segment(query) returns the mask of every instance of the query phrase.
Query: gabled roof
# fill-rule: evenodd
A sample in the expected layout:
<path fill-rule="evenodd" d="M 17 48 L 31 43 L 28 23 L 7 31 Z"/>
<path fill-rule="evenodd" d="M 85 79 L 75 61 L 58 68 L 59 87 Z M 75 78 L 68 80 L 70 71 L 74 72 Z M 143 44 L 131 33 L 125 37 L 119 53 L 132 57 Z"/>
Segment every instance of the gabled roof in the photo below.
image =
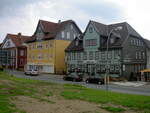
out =
<path fill-rule="evenodd" d="M 107 36 L 108 32 L 107 34 L 108 26 L 107 25 L 100 23 L 99 23 L 95 21 L 91 21 L 91 22 L 96 28 L 96 30 L 101 34 L 99 35 Z"/>
<path fill-rule="evenodd" d="M 31 36 L 27 36 L 21 35 L 19 32 L 16 36 L 16 34 L 7 34 L 5 39 L 3 43 L 4 44 L 7 39 L 11 39 L 12 41 L 15 45 L 17 47 L 23 46 L 23 42 L 24 43 L 31 38 L 29 37 Z"/>
<path fill-rule="evenodd" d="M 37 28 L 39 25 L 40 25 L 42 29 L 42 30 L 44 33 L 44 35 L 43 40 L 52 39 L 56 37 L 57 33 L 64 29 L 66 26 L 67 25 L 70 23 L 73 23 L 78 29 L 81 34 L 82 32 L 81 31 L 73 20 L 69 20 L 60 22 L 59 23 L 51 22 L 43 20 L 39 20 Z M 36 40 L 36 35 L 35 37 L 36 30 L 35 32 L 31 38 L 29 38 L 31 39 L 27 41 L 27 43 L 32 42 Z"/>
<path fill-rule="evenodd" d="M 139 38 L 143 39 L 140 34 L 139 34 L 126 22 L 118 23 L 107 25 L 97 22 L 93 21 L 88 22 L 95 26 L 97 32 L 99 33 L 100 37 L 104 39 L 103 43 L 101 43 L 101 47 L 99 48 L 103 49 L 101 48 L 106 48 L 106 44 L 108 36 L 111 30 L 117 27 L 120 27 L 121 25 L 122 29 L 123 30 L 117 31 L 112 32 L 115 34 L 120 34 L 118 35 L 119 37 L 115 42 L 115 43 L 109 45 L 110 48 L 118 48 L 122 47 L 124 42 L 125 42 L 129 35 Z M 71 51 L 75 50 L 73 49 L 78 47 L 73 47 L 73 46 L 75 42 L 73 41 L 66 50 L 66 52 L 68 48 L 70 52 Z M 72 49 L 70 48 L 71 46 L 72 48 Z M 85 35 L 85 32 L 84 33 Z M 83 46 L 83 43 L 82 44 Z"/>

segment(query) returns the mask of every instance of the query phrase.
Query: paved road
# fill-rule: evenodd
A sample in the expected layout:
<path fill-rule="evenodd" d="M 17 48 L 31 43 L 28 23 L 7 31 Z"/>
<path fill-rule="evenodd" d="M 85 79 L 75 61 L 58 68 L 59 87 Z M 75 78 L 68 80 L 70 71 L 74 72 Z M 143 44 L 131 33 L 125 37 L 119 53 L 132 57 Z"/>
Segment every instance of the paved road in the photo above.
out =
<path fill-rule="evenodd" d="M 89 84 L 84 83 L 86 82 L 77 82 L 65 81 L 61 78 L 64 76 L 60 75 L 54 75 L 46 74 L 42 74 L 38 76 L 25 76 L 23 72 L 19 71 L 9 71 L 9 73 L 15 75 L 13 76 L 24 78 L 36 80 L 42 80 L 44 81 L 57 83 L 62 84 L 70 83 L 73 84 L 78 84 L 84 86 L 88 88 L 99 89 L 104 90 L 106 89 L 105 85 Z M 132 94 L 146 95 L 150 96 L 150 84 L 148 85 L 141 86 L 139 87 L 123 86 L 111 84 L 109 86 L 109 91 L 118 92 Z"/>

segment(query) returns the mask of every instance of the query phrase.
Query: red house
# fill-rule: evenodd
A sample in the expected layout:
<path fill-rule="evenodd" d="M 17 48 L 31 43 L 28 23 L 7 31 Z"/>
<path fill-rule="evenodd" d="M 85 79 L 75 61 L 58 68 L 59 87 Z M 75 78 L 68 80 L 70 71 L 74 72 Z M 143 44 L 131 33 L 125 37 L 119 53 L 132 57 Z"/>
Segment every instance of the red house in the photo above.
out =
<path fill-rule="evenodd" d="M 1 47 L 2 49 L 6 49 L 10 51 L 10 57 L 11 58 L 7 59 L 9 63 L 6 65 L 10 68 L 17 69 L 23 69 L 25 64 L 27 63 L 27 48 L 25 42 L 26 41 L 30 38 L 29 36 L 25 36 L 21 35 L 21 33 L 16 34 L 18 35 L 12 34 L 7 34 L 6 37 L 3 42 Z"/>

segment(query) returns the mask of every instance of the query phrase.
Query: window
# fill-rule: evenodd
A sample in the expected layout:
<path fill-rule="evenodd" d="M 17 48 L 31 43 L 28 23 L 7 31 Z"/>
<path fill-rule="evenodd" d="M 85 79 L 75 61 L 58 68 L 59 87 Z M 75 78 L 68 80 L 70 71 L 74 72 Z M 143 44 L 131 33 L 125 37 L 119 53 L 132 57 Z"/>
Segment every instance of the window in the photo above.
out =
<path fill-rule="evenodd" d="M 131 45 L 134 45 L 134 42 L 132 38 L 131 41 Z"/>
<path fill-rule="evenodd" d="M 46 59 L 49 59 L 49 54 L 46 54 Z"/>
<path fill-rule="evenodd" d="M 48 48 L 48 44 L 46 44 L 46 50 Z"/>
<path fill-rule="evenodd" d="M 141 46 L 145 45 L 143 44 L 145 43 L 141 42 Z"/>
<path fill-rule="evenodd" d="M 34 59 L 34 55 L 33 54 L 32 59 Z"/>
<path fill-rule="evenodd" d="M 73 25 L 69 26 L 71 27 L 71 30 L 73 30 Z"/>
<path fill-rule="evenodd" d="M 120 70 L 120 66 L 116 65 L 115 68 L 116 71 L 119 71 Z"/>
<path fill-rule="evenodd" d="M 141 52 L 139 52 L 139 59 L 141 59 Z"/>
<path fill-rule="evenodd" d="M 24 50 L 20 50 L 20 56 L 24 56 Z"/>
<path fill-rule="evenodd" d="M 90 52 L 89 53 L 89 60 L 93 60 L 93 51 L 92 51 Z"/>
<path fill-rule="evenodd" d="M 139 39 L 139 46 L 141 46 L 141 41 Z"/>
<path fill-rule="evenodd" d="M 68 53 L 66 54 L 68 62 L 70 59 L 71 61 L 71 53 Z"/>
<path fill-rule="evenodd" d="M 43 34 L 41 28 L 39 26 L 36 36 L 37 36 L 37 40 L 41 40 L 43 36 Z"/>
<path fill-rule="evenodd" d="M 111 55 L 111 51 L 108 51 L 108 57 L 106 58 L 111 59 L 112 53 Z"/>
<path fill-rule="evenodd" d="M 76 34 L 73 35 L 74 39 L 76 38 Z"/>
<path fill-rule="evenodd" d="M 10 45 L 10 41 L 8 41 L 6 46 L 9 47 Z"/>
<path fill-rule="evenodd" d="M 113 37 L 114 38 L 110 38 L 110 42 L 112 45 L 115 41 L 115 38 Z"/>
<path fill-rule="evenodd" d="M 83 55 L 83 60 L 87 60 L 87 52 L 84 52 Z"/>
<path fill-rule="evenodd" d="M 136 40 L 134 38 L 134 45 L 136 45 Z"/>
<path fill-rule="evenodd" d="M 37 47 L 37 48 L 41 49 L 39 48 L 42 48 L 42 43 L 40 42 L 38 42 Z"/>
<path fill-rule="evenodd" d="M 111 71 L 114 71 L 114 65 L 111 65 L 110 68 Z"/>
<path fill-rule="evenodd" d="M 138 52 L 136 52 L 136 59 L 138 59 Z"/>
<path fill-rule="evenodd" d="M 145 52 L 142 53 L 143 59 L 145 59 Z"/>
<path fill-rule="evenodd" d="M 42 54 L 38 54 L 38 59 L 42 59 Z"/>
<path fill-rule="evenodd" d="M 99 52 L 97 50 L 95 53 L 95 60 L 99 60 Z"/>
<path fill-rule="evenodd" d="M 63 30 L 61 33 L 62 38 L 66 37 L 65 36 L 65 34 Z"/>
<path fill-rule="evenodd" d="M 101 52 L 101 59 L 104 60 L 105 58 L 105 52 Z"/>
<path fill-rule="evenodd" d="M 20 59 L 20 66 L 24 65 L 23 64 L 23 59 Z"/>
<path fill-rule="evenodd" d="M 75 60 L 75 53 L 73 51 L 72 56 L 72 60 Z"/>
<path fill-rule="evenodd" d="M 53 44 L 50 40 L 49 44 L 49 48 L 50 47 L 54 46 L 51 44 Z"/>
<path fill-rule="evenodd" d="M 79 45 L 79 41 L 77 39 L 75 42 L 76 47 L 77 46 Z"/>
<path fill-rule="evenodd" d="M 93 32 L 93 28 L 91 27 L 89 27 L 89 33 L 92 33 Z"/>
<path fill-rule="evenodd" d="M 34 49 L 34 43 L 32 46 L 32 49 Z"/>
<path fill-rule="evenodd" d="M 67 39 L 70 39 L 70 32 L 67 32 Z"/>
<path fill-rule="evenodd" d="M 114 55 L 115 59 L 121 58 L 120 57 L 120 51 L 119 50 L 115 50 L 114 53 Z"/>
<path fill-rule="evenodd" d="M 77 53 L 77 60 L 81 60 L 81 53 Z"/>
<path fill-rule="evenodd" d="M 89 39 L 85 41 L 85 46 L 96 46 L 97 44 L 97 40 L 95 39 Z"/>

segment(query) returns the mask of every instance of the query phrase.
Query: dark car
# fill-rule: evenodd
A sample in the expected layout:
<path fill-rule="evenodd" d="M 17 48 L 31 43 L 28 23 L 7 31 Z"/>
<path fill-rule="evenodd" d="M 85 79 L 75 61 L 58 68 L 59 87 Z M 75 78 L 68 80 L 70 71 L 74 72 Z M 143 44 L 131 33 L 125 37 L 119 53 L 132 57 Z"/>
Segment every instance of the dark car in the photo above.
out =
<path fill-rule="evenodd" d="M 72 72 L 74 73 L 71 73 L 63 77 L 64 80 L 73 81 L 82 81 L 82 78 L 80 73 Z"/>
<path fill-rule="evenodd" d="M 104 77 L 103 77 L 98 74 L 93 74 L 95 75 L 91 75 L 86 78 L 85 82 L 88 83 L 92 83 L 101 84 L 99 85 L 104 84 Z"/>

